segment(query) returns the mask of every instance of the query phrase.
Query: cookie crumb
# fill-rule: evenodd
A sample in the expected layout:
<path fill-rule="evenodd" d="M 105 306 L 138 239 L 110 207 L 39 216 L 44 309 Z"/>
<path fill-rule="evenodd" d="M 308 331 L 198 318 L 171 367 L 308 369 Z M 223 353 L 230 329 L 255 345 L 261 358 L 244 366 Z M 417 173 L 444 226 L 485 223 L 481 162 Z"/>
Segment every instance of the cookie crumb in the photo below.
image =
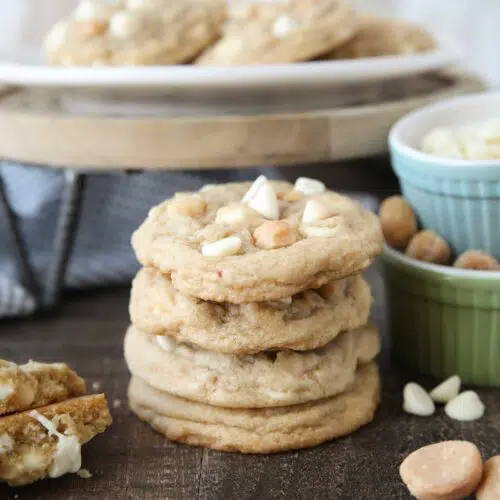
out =
<path fill-rule="evenodd" d="M 84 479 L 88 479 L 92 477 L 93 476 L 91 472 L 86 469 L 81 469 L 76 473 L 80 478 Z"/>

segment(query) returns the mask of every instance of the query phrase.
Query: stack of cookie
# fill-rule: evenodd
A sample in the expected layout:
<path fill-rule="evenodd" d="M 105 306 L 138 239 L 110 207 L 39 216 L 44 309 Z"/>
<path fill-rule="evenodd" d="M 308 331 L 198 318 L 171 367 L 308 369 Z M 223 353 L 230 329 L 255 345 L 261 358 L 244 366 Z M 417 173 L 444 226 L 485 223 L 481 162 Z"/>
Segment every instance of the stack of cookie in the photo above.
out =
<path fill-rule="evenodd" d="M 181 193 L 152 209 L 143 225 L 133 234 L 132 243 L 139 261 L 144 265 L 133 282 L 130 307 L 132 324 L 125 337 L 125 357 L 132 375 L 128 397 L 133 412 L 171 439 L 221 450 L 263 453 L 310 446 L 351 432 L 371 420 L 379 400 L 379 377 L 373 360 L 379 349 L 378 332 L 367 323 L 372 300 L 368 285 L 359 274 L 369 266 L 382 247 L 382 235 L 377 217 L 350 199 L 329 191 L 317 180 L 301 178 L 293 185 L 260 177 L 254 182 L 206 186 L 196 193 Z"/>

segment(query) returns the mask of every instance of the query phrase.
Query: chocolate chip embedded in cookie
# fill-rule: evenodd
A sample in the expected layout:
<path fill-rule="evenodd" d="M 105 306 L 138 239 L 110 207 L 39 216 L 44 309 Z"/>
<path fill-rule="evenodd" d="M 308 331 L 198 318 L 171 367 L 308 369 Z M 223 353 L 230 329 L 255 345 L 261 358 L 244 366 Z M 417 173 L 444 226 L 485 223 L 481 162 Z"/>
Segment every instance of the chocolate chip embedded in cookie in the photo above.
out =
<path fill-rule="evenodd" d="M 284 63 L 308 60 L 331 50 L 340 45 L 354 35 L 357 27 L 357 18 L 346 0 L 292 0 L 288 2 L 252 6 L 246 2 L 239 8 L 232 7 L 229 12 L 229 21 L 223 37 L 200 56 L 196 62 L 202 65 L 237 65 L 275 63 Z"/>
<path fill-rule="evenodd" d="M 340 279 L 363 271 L 382 250 L 383 238 L 378 218 L 355 201 L 331 191 L 302 192 L 300 184 L 295 187 L 285 182 L 271 182 L 264 179 L 252 186 L 248 183 L 234 183 L 215 187 L 195 193 L 182 193 L 152 209 L 146 220 L 133 235 L 132 243 L 139 261 L 146 266 L 153 266 L 170 275 L 174 286 L 183 293 L 208 300 L 238 303 L 285 298 L 307 289 L 320 287 L 332 279 Z M 197 215 L 171 214 L 170 205 L 177 204 L 180 197 L 184 203 L 199 204 L 200 198 L 206 203 L 205 211 Z M 265 223 L 269 221 L 283 221 L 278 225 Z"/>
<path fill-rule="evenodd" d="M 212 405 L 233 408 L 253 408 L 287 406 L 330 397 L 345 391 L 353 382 L 357 365 L 372 361 L 380 349 L 379 334 L 374 327 L 366 326 L 356 330 L 342 333 L 338 338 L 318 349 L 299 352 L 288 350 L 273 352 L 263 352 L 252 355 L 235 355 L 212 352 L 162 336 L 154 336 L 143 333 L 133 327 L 129 328 L 125 338 L 125 358 L 132 374 L 142 379 L 155 388 L 187 399 Z"/>
<path fill-rule="evenodd" d="M 17 365 L 11 362 L 0 359 L 0 415 L 47 405 L 72 397 L 83 395 L 86 389 L 84 380 L 80 377 L 64 363 L 40 363 L 32 361 L 22 365 Z"/>
<path fill-rule="evenodd" d="M 424 29 L 406 21 L 384 18 L 373 15 L 364 14 L 359 17 L 360 21 L 356 34 L 344 44 L 336 48 L 327 58 L 337 59 L 363 58 L 403 54 L 410 54 L 429 51 L 436 47 L 436 43 L 433 37 Z"/>
<path fill-rule="evenodd" d="M 276 408 L 236 409 L 218 407 L 192 402 L 153 388 L 137 377 L 132 377 L 129 389 L 129 402 L 131 408 L 139 418 L 147 422 L 155 429 L 174 441 L 225 451 L 239 451 L 245 453 L 268 453 L 315 446 L 325 441 L 351 433 L 372 420 L 379 401 L 380 385 L 378 371 L 374 363 L 369 363 L 360 367 L 356 374 L 354 383 L 348 391 L 339 395 L 313 402 Z"/>
<path fill-rule="evenodd" d="M 46 477 L 55 478 L 71 472 L 77 472 L 81 466 L 81 446 L 106 429 L 112 421 L 104 394 L 97 394 L 70 399 L 33 410 L 8 415 L 0 418 L 0 481 L 5 481 L 12 486 L 25 485 Z"/>
<path fill-rule="evenodd" d="M 225 4 L 216 0 L 205 2 L 193 0 L 135 0 L 110 2 L 95 0 L 83 0 L 69 18 L 59 22 L 47 35 L 44 46 L 47 59 L 50 63 L 58 65 L 85 65 L 92 66 L 113 65 L 161 65 L 182 63 L 194 58 L 206 47 L 212 43 L 219 37 L 226 14 Z"/>
<path fill-rule="evenodd" d="M 368 321 L 372 300 L 368 284 L 359 276 L 348 278 L 344 281 L 331 281 L 318 290 L 307 290 L 281 300 L 236 304 L 205 301 L 180 293 L 174 288 L 170 279 L 153 268 L 145 268 L 140 270 L 133 282 L 130 303 L 130 313 L 133 324 L 142 330 L 151 334 L 165 335 L 182 342 L 191 343 L 212 351 L 230 353 L 249 354 L 264 350 L 286 349 L 301 350 L 314 349 L 331 341 L 342 331 L 360 327 Z"/>

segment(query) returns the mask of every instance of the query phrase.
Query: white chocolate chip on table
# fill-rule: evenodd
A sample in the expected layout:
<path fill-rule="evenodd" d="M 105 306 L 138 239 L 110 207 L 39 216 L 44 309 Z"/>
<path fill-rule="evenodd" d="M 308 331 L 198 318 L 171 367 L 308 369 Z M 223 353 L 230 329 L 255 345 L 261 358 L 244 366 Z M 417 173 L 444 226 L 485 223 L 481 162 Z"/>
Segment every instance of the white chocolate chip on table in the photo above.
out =
<path fill-rule="evenodd" d="M 483 470 L 482 457 L 477 447 L 472 443 L 465 441 L 445 441 L 425 446 L 415 451 L 405 458 L 400 467 L 400 476 L 412 495 L 419 500 L 459 500 L 468 496 L 476 489 L 481 479 Z"/>
<path fill-rule="evenodd" d="M 453 375 L 435 387 L 429 394 L 433 401 L 440 403 L 447 403 L 458 395 L 460 391 L 461 383 L 461 378 L 457 375 Z"/>
<path fill-rule="evenodd" d="M 403 408 L 405 412 L 419 416 L 429 416 L 433 414 L 435 410 L 435 405 L 428 393 L 418 384 L 411 382 L 404 387 L 403 394 Z"/>
<path fill-rule="evenodd" d="M 483 417 L 485 410 L 484 405 L 475 391 L 464 391 L 447 403 L 445 407 L 445 413 L 452 419 L 460 421 L 472 421 L 477 420 Z"/>

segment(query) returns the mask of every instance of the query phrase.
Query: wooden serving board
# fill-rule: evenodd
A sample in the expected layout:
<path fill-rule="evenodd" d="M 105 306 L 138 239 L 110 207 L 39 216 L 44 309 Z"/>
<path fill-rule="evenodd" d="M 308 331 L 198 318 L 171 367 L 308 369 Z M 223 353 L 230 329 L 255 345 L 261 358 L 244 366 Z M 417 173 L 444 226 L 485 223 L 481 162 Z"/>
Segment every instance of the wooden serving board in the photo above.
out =
<path fill-rule="evenodd" d="M 262 165 L 284 166 L 307 162 L 324 162 L 366 157 L 386 152 L 388 131 L 394 122 L 409 111 L 443 98 L 484 89 L 481 81 L 473 76 L 444 74 L 433 74 L 434 84 L 416 96 L 408 89 L 409 97 L 388 87 L 374 102 L 355 102 L 348 106 L 305 110 L 222 114 L 215 110 L 211 114 L 180 116 L 132 114 L 120 115 L 103 107 L 102 114 L 68 107 L 60 91 L 27 89 L 9 89 L 0 96 L 0 156 L 7 160 L 63 168 L 74 168 L 88 170 L 112 170 L 135 169 L 166 170 L 212 168 L 232 168 Z"/>

